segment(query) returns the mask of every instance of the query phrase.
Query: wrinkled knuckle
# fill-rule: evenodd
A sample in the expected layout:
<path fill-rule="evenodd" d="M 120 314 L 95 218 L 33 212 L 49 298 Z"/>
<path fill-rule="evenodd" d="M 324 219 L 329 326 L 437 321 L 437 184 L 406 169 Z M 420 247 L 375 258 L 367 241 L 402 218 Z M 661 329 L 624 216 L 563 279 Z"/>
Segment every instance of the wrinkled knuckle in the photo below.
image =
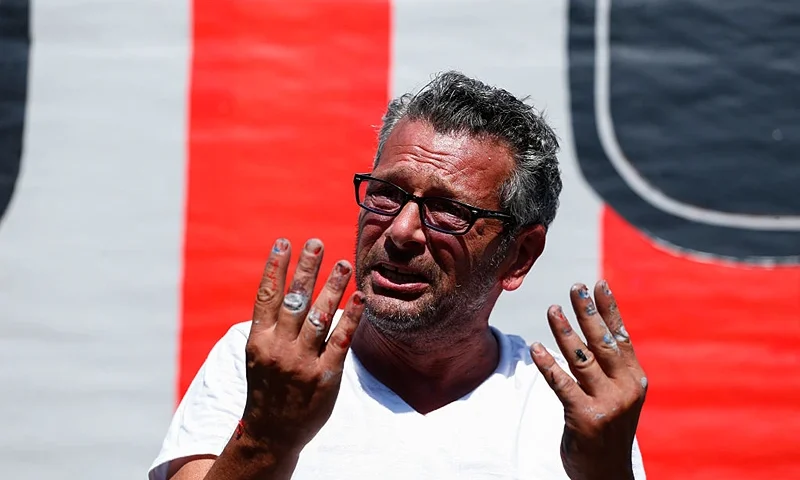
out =
<path fill-rule="evenodd" d="M 344 290 L 349 280 L 349 276 L 343 275 L 332 275 L 325 284 L 325 288 L 332 294 L 337 294 L 343 290 Z"/>
<path fill-rule="evenodd" d="M 317 301 L 327 308 L 335 307 L 334 303 L 336 299 L 344 288 L 339 288 L 330 278 L 324 285 L 319 294 Z"/>
<path fill-rule="evenodd" d="M 607 329 L 606 332 L 599 343 L 599 348 L 610 354 L 620 352 L 619 347 L 617 340 L 614 335 L 612 335 L 611 331 Z"/>
<path fill-rule="evenodd" d="M 613 329 L 614 337 L 617 342 L 629 344 L 631 342 L 629 333 L 627 331 L 624 324 L 620 318 Z"/>
<path fill-rule="evenodd" d="M 603 413 L 596 413 L 584 422 L 584 434 L 587 438 L 592 439 L 599 438 L 609 423 L 607 414 Z"/>
<path fill-rule="evenodd" d="M 609 414 L 604 411 L 591 408 L 587 408 L 581 413 L 580 417 L 581 431 L 585 437 L 591 439 L 599 436 L 609 423 Z"/>
<path fill-rule="evenodd" d="M 554 388 L 560 391 L 565 392 L 571 388 L 573 381 L 568 375 L 563 374 L 561 375 L 554 375 L 553 381 L 552 381 Z"/>
<path fill-rule="evenodd" d="M 618 332 L 613 335 L 615 339 L 618 344 L 629 345 L 631 344 L 631 341 L 629 337 L 625 335 L 622 335 Z"/>
<path fill-rule="evenodd" d="M 275 290 L 267 286 L 260 286 L 257 291 L 256 298 L 256 302 L 260 304 L 268 304 L 272 303 L 276 300 L 278 292 Z"/>
<path fill-rule="evenodd" d="M 258 347 L 248 346 L 246 349 L 245 356 L 247 367 L 251 369 L 258 367 L 265 364 L 264 359 L 264 355 Z"/>
<path fill-rule="evenodd" d="M 649 388 L 647 384 L 647 379 L 646 377 L 642 377 L 642 382 L 637 390 L 638 394 L 636 398 L 638 400 L 644 400 L 644 399 L 647 395 L 647 391 Z"/>
<path fill-rule="evenodd" d="M 611 344 L 604 344 L 601 348 L 603 351 L 603 355 L 610 357 L 619 356 L 621 353 L 621 351 L 618 343 L 614 342 Z"/>
<path fill-rule="evenodd" d="M 275 355 L 271 353 L 274 350 L 253 342 L 249 342 L 245 348 L 245 356 L 246 362 L 249 367 L 264 366 L 271 366 L 278 363 L 278 359 Z"/>
<path fill-rule="evenodd" d="M 636 390 L 638 394 L 638 398 L 640 399 L 644 398 L 649 388 L 649 382 L 646 376 L 642 375 L 637 379 L 636 386 Z"/>
<path fill-rule="evenodd" d="M 314 276 L 316 273 L 316 262 L 312 259 L 303 259 L 297 263 L 296 272 L 304 276 Z"/>
<path fill-rule="evenodd" d="M 331 384 L 335 382 L 341 378 L 341 372 L 337 372 L 332 369 L 319 369 L 315 376 L 315 382 L 320 385 L 324 387 Z"/>

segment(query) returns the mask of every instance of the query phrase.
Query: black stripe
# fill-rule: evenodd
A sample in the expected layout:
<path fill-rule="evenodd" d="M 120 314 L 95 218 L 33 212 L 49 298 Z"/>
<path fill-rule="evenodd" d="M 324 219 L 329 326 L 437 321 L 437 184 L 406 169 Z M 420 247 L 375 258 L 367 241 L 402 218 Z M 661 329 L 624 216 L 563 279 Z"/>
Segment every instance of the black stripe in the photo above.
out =
<path fill-rule="evenodd" d="M 26 108 L 30 47 L 30 0 L 0 0 L 0 221 L 10 202 L 19 172 L 21 162 Z"/>
<path fill-rule="evenodd" d="M 672 199 L 716 211 L 767 216 L 800 215 L 800 171 L 797 153 L 800 148 L 800 52 L 796 47 L 800 37 L 800 3 L 771 0 L 726 2 L 711 1 L 653 2 L 645 8 L 638 2 L 616 0 L 611 3 L 611 47 L 610 98 L 616 135 L 634 168 L 654 186 Z M 800 232 L 724 227 L 682 219 L 658 208 L 641 198 L 614 169 L 600 140 L 595 105 L 595 42 L 596 0 L 571 0 L 569 42 L 571 110 L 578 161 L 587 181 L 612 209 L 656 242 L 673 248 L 755 263 L 800 263 Z"/>

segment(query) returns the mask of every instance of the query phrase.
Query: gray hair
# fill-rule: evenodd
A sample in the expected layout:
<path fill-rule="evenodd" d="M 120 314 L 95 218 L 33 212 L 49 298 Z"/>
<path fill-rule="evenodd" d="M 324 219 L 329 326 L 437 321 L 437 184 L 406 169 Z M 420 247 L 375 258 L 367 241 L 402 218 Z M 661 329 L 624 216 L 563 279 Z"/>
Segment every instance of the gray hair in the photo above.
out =
<path fill-rule="evenodd" d="M 421 120 L 430 123 L 436 131 L 445 134 L 455 134 L 466 133 L 473 136 L 487 135 L 505 142 L 510 148 L 516 163 L 515 169 L 500 189 L 501 207 L 519 220 L 519 225 L 543 224 L 547 229 L 555 218 L 562 184 L 556 155 L 559 149 L 558 139 L 541 114 L 525 103 L 529 97 L 518 99 L 506 90 L 493 87 L 454 71 L 449 71 L 436 76 L 432 81 L 416 94 L 407 93 L 391 101 L 384 116 L 379 133 L 379 143 L 374 163 L 376 167 L 383 148 L 393 129 L 401 119 Z"/>

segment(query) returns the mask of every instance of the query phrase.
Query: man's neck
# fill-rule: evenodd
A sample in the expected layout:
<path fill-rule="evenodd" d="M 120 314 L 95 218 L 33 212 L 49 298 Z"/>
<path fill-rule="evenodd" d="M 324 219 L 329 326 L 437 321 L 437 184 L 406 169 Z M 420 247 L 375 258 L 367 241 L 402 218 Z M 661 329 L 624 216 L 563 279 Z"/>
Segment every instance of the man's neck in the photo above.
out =
<path fill-rule="evenodd" d="M 497 340 L 485 321 L 478 325 L 461 327 L 457 335 L 441 335 L 418 342 L 411 340 L 400 341 L 383 334 L 365 319 L 359 327 L 353 339 L 352 348 L 362 365 L 379 381 L 394 392 L 415 410 L 424 415 L 455 401 L 474 390 L 494 372 L 499 362 L 499 346 Z"/>

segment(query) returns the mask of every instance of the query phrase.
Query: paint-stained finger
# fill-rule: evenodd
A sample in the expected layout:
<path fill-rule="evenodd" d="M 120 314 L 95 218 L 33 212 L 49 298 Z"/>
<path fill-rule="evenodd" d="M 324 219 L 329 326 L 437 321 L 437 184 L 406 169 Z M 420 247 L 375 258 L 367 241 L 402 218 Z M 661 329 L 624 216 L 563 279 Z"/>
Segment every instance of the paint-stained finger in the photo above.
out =
<path fill-rule="evenodd" d="M 589 349 L 577 333 L 573 329 L 560 306 L 554 305 L 549 308 L 547 314 L 549 324 L 557 344 L 568 363 L 570 370 L 578 381 L 580 386 L 588 395 L 596 396 L 610 387 L 610 380 L 596 360 L 594 353 Z"/>
<path fill-rule="evenodd" d="M 619 344 L 630 344 L 630 337 L 624 325 L 615 299 L 607 282 L 604 279 L 595 285 L 594 293 L 598 310 L 613 335 Z"/>
<path fill-rule="evenodd" d="M 288 291 L 284 296 L 278 315 L 278 319 L 275 330 L 277 336 L 283 338 L 293 340 L 297 337 L 310 306 L 311 299 L 322 259 L 324 247 L 322 242 L 318 239 L 310 239 L 306 243 L 301 253 Z"/>
<path fill-rule="evenodd" d="M 330 325 L 340 303 L 346 287 L 352 275 L 352 267 L 347 261 L 341 260 L 335 265 L 319 295 L 310 310 L 301 328 L 299 338 L 303 346 L 310 351 L 319 354 L 329 331 Z"/>
<path fill-rule="evenodd" d="M 291 246 L 288 240 L 281 238 L 275 241 L 269 257 L 264 268 L 262 276 L 257 292 L 253 310 L 251 331 L 268 328 L 275 324 L 282 301 L 286 275 L 291 253 Z"/>
<path fill-rule="evenodd" d="M 341 317 L 325 345 L 320 358 L 320 363 L 326 371 L 332 374 L 340 374 L 342 370 L 346 356 L 351 344 L 353 336 L 360 321 L 365 307 L 365 297 L 362 292 L 356 291 L 350 297 L 344 309 Z"/>
<path fill-rule="evenodd" d="M 545 348 L 541 343 L 536 342 L 531 347 L 531 355 L 535 364 L 551 388 L 565 407 L 569 407 L 583 403 L 588 402 L 588 396 L 572 378 L 556 363 L 555 359 Z"/>
<path fill-rule="evenodd" d="M 604 280 L 597 283 L 595 287 L 595 296 L 598 310 L 605 321 L 610 331 L 614 337 L 627 367 L 640 383 L 646 385 L 647 381 L 644 376 L 644 372 L 635 354 L 631 338 L 626 328 L 615 298 L 607 281 Z"/>
<path fill-rule="evenodd" d="M 598 311 L 586 285 L 582 284 L 575 284 L 571 289 L 570 296 L 571 302 L 579 323 L 581 330 L 586 338 L 588 346 L 595 355 L 599 364 L 608 376 L 615 377 L 626 374 L 626 367 L 616 340 Z"/>

